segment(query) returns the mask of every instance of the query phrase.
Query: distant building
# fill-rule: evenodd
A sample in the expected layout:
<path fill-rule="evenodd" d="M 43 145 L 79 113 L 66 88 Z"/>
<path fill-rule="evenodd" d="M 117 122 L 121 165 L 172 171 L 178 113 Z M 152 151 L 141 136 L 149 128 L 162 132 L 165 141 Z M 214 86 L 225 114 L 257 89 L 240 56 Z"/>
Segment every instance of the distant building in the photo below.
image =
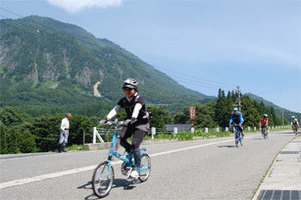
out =
<path fill-rule="evenodd" d="M 168 132 L 172 132 L 174 131 L 174 127 L 177 127 L 178 129 L 178 131 L 190 131 L 191 129 L 191 124 L 166 124 L 165 127 L 166 127 L 166 131 Z"/>

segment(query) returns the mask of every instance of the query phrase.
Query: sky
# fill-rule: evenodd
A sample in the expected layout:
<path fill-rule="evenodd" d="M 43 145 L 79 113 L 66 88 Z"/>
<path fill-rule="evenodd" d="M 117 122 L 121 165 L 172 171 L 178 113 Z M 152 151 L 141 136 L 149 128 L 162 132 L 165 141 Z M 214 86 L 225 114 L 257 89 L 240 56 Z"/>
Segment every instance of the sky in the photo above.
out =
<path fill-rule="evenodd" d="M 227 90 L 234 90 L 238 84 L 243 93 L 251 92 L 289 110 L 301 112 L 301 0 L 175 0 L 24 0 L 0 0 L 0 6 L 20 16 L 38 15 L 52 18 L 80 26 L 99 38 L 105 38 L 114 42 L 137 56 L 154 67 L 167 74 L 184 86 L 208 95 L 217 95 L 218 87 Z M 1 18 L 18 18 L 18 16 L 0 9 Z"/>

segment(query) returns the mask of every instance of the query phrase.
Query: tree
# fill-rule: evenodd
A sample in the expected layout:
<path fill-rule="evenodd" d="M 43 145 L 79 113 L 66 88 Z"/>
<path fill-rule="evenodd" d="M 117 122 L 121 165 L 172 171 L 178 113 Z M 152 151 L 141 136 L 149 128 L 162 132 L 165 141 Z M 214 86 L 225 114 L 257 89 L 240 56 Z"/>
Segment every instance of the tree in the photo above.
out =
<path fill-rule="evenodd" d="M 24 123 L 16 126 L 12 126 L 10 127 L 8 133 L 9 131 L 10 136 L 13 136 L 13 138 L 17 138 L 16 144 L 17 146 L 18 152 L 25 153 L 31 153 L 36 151 L 36 144 L 34 135 L 31 132 L 33 128 L 33 125 L 30 123 L 26 122 Z"/>
<path fill-rule="evenodd" d="M 254 102 L 247 96 L 246 96 L 242 98 L 242 103 L 243 107 L 242 112 L 244 121 L 246 126 L 258 126 L 260 118 L 260 114 L 259 113 L 256 109 L 254 105 Z"/>
<path fill-rule="evenodd" d="M 220 127 L 227 127 L 228 125 L 229 120 L 231 111 L 231 108 L 233 103 L 231 94 L 228 93 L 227 98 L 225 97 L 225 93 L 223 90 L 219 89 L 218 94 L 218 96 L 215 108 L 215 116 L 214 118 Z"/>
<path fill-rule="evenodd" d="M 177 113 L 174 117 L 174 123 L 177 124 L 185 124 L 189 122 L 189 114 L 185 113 L 187 114 L 183 113 Z"/>
<path fill-rule="evenodd" d="M 71 118 L 70 123 L 70 129 L 68 141 L 69 145 L 76 144 L 82 144 L 83 142 L 83 133 L 85 133 L 85 141 L 91 141 L 92 143 L 92 137 L 93 127 L 97 125 L 98 124 L 94 124 L 91 119 L 90 119 L 86 116 L 79 115 L 75 115 Z"/>
<path fill-rule="evenodd" d="M 215 127 L 218 125 L 214 119 L 215 115 L 215 111 L 216 105 L 214 102 L 210 102 L 205 105 L 197 105 L 196 108 L 196 115 L 195 126 L 198 128 L 202 128 L 206 127 L 211 128 Z"/>
<path fill-rule="evenodd" d="M 170 124 L 174 121 L 173 120 L 170 115 L 168 111 L 166 110 L 161 106 L 157 107 L 158 106 L 149 106 L 148 109 L 151 113 L 152 114 L 151 127 L 155 127 L 159 129 L 165 129 L 165 124 Z"/>
<path fill-rule="evenodd" d="M 8 152 L 8 139 L 7 128 L 0 120 L 0 154 L 7 154 Z"/>
<path fill-rule="evenodd" d="M 36 142 L 38 150 L 41 151 L 49 151 L 57 149 L 60 127 L 61 120 L 63 117 L 63 115 L 58 115 L 54 116 L 44 116 L 37 118 L 33 124 L 33 128 L 32 133 L 36 138 Z"/>
<path fill-rule="evenodd" d="M 31 121 L 32 119 L 32 117 L 26 113 L 18 109 L 11 107 L 7 106 L 7 107 L 0 108 L 0 121 L 7 127 L 11 126 L 12 125 L 20 124 L 26 121 Z"/>

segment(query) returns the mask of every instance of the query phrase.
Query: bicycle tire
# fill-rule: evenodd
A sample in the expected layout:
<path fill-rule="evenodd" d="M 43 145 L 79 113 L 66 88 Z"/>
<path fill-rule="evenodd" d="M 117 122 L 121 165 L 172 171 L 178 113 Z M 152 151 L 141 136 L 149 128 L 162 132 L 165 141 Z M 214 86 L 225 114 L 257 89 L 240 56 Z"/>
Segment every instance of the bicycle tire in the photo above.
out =
<path fill-rule="evenodd" d="M 110 174 L 109 171 L 110 166 L 108 161 L 103 161 L 105 162 L 100 163 L 95 169 L 93 173 L 92 182 L 92 187 L 95 195 L 101 198 L 102 198 L 108 195 L 112 187 L 114 179 L 114 170 L 112 166 L 111 169 Z M 106 179 L 102 180 L 96 177 L 100 176 L 104 175 L 105 177 L 106 175 Z M 102 189 L 101 187 L 102 183 L 107 183 L 107 185 L 105 189 Z M 101 173 L 99 174 L 98 172 L 99 169 Z M 100 169 L 104 168 L 103 169 L 103 170 Z M 104 174 L 102 174 L 103 172 Z M 102 178 L 104 177 L 100 177 Z M 102 182 L 103 181 L 105 182 Z"/>
<path fill-rule="evenodd" d="M 142 183 L 143 182 L 147 181 L 150 175 L 151 171 L 151 160 L 148 154 L 144 153 L 141 157 L 141 163 L 140 168 L 146 168 L 146 167 L 149 169 L 141 172 L 140 173 L 139 179 Z M 144 160 L 145 162 L 145 163 L 143 162 Z"/>

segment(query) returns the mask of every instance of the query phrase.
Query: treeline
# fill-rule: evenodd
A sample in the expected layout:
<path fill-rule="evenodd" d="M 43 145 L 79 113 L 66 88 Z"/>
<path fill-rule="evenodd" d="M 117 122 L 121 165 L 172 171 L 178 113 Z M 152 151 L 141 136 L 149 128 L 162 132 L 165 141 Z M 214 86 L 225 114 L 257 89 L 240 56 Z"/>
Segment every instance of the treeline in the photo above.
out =
<path fill-rule="evenodd" d="M 57 149 L 59 132 L 60 124 L 64 114 L 59 114 L 51 116 L 44 116 L 33 118 L 27 114 L 20 110 L 16 109 L 12 107 L 5 107 L 0 109 L 0 154 L 15 153 L 19 153 L 42 152 L 52 151 Z M 96 119 L 85 116 L 78 115 L 74 115 L 70 121 L 70 128 L 69 145 L 76 144 L 83 144 L 83 133 L 85 133 L 85 140 L 90 141 L 92 140 L 92 127 L 95 126 L 95 121 Z"/>
<path fill-rule="evenodd" d="M 224 90 L 219 89 L 218 93 L 218 97 L 216 102 L 210 102 L 204 105 L 196 104 L 196 119 L 194 123 L 197 128 L 202 128 L 206 127 L 211 128 L 219 126 L 220 127 L 228 127 L 228 125 L 232 109 L 237 103 L 237 93 L 228 91 L 227 96 Z M 265 106 L 263 102 L 258 103 L 256 100 L 252 100 L 247 96 L 241 96 L 241 102 L 242 106 L 241 111 L 245 122 L 244 126 L 258 126 L 259 121 L 263 114 L 268 114 L 270 120 L 269 124 L 273 126 L 276 125 L 281 125 L 282 121 L 280 117 L 276 115 L 273 107 L 269 107 Z M 185 108 L 183 112 L 175 115 L 174 119 L 174 123 L 191 123 L 189 116 L 189 108 Z M 287 124 L 288 123 L 287 119 L 284 119 L 284 123 Z"/>
<path fill-rule="evenodd" d="M 59 132 L 61 120 L 64 118 L 64 113 L 47 116 L 32 117 L 32 116 L 17 108 L 7 106 L 0 108 L 0 154 L 17 153 L 25 153 L 40 152 L 55 151 L 58 146 Z M 92 142 L 92 135 L 93 127 L 97 126 L 100 119 L 104 117 L 104 115 L 97 117 L 96 116 L 90 117 L 83 115 L 73 115 L 70 121 L 70 134 L 68 140 L 68 146 L 75 144 L 83 144 L 83 140 L 87 143 Z M 151 107 L 148 109 L 152 111 L 153 115 L 152 125 L 159 128 L 163 128 L 165 124 L 172 123 L 173 120 L 168 111 L 160 107 Z M 119 113 L 117 117 L 120 119 L 124 119 L 126 115 L 124 111 Z"/>
<path fill-rule="evenodd" d="M 2 107 L 0 110 L 0 154 L 15 153 L 44 152 L 57 150 L 60 123 L 64 115 L 63 113 L 46 116 L 41 116 L 35 117 L 13 107 Z M 226 96 L 224 91 L 220 89 L 218 93 L 218 97 L 216 102 L 211 101 L 203 105 L 196 104 L 196 119 L 194 122 L 195 128 L 202 128 L 227 127 L 233 106 L 236 104 L 237 94 L 229 91 Z M 245 123 L 245 126 L 257 126 L 262 115 L 265 113 L 269 115 L 270 122 L 270 126 L 281 125 L 282 122 L 280 117 L 276 115 L 273 107 L 266 107 L 263 103 L 259 103 L 255 100 L 251 100 L 248 96 L 242 96 L 241 100 L 242 104 L 242 112 Z M 95 116 L 77 115 L 75 113 L 70 121 L 70 126 L 69 145 L 78 144 L 83 144 L 83 141 L 92 142 L 92 131 L 94 126 L 97 126 L 99 120 L 106 115 Z M 183 109 L 183 111 L 172 116 L 169 111 L 160 106 L 149 106 L 148 108 L 152 114 L 151 126 L 160 129 L 164 129 L 166 124 L 176 123 L 181 124 L 191 123 L 189 116 L 189 107 Z M 118 119 L 124 119 L 125 113 L 124 111 L 118 114 Z M 285 118 L 284 122 L 287 124 L 288 122 Z"/>

